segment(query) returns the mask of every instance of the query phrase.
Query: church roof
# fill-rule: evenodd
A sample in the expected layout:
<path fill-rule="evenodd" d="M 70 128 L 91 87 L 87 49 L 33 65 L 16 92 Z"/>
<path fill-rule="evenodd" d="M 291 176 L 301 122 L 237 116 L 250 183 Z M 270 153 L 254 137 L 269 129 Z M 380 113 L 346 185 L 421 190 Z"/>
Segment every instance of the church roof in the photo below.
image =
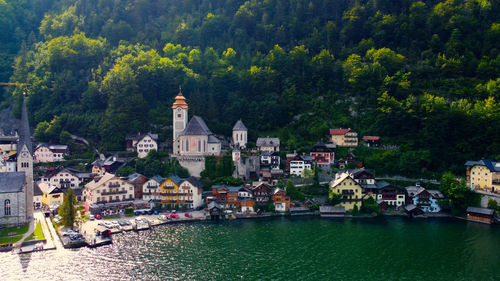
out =
<path fill-rule="evenodd" d="M 179 92 L 177 96 L 175 97 L 175 101 L 173 105 L 172 104 L 172 109 L 175 109 L 179 107 L 185 109 L 189 108 L 185 100 L 187 99 L 183 96 L 182 92 Z"/>
<path fill-rule="evenodd" d="M 211 135 L 212 133 L 202 118 L 198 116 L 193 116 L 182 133 L 180 134 L 185 135 Z"/>
<path fill-rule="evenodd" d="M 3 173 L 0 173 L 0 193 L 8 193 L 21 192 L 23 188 L 23 185 L 26 183 L 25 174 L 24 172 L 7 172 Z"/>
<path fill-rule="evenodd" d="M 26 106 L 26 100 L 24 97 L 23 101 L 22 110 L 21 120 L 19 130 L 19 138 L 18 151 L 22 151 L 23 147 L 25 144 L 30 154 L 33 155 L 33 147 L 31 141 L 31 136 L 29 122 Z"/>
<path fill-rule="evenodd" d="M 247 131 L 247 129 L 245 125 L 243 123 L 241 119 L 237 121 L 232 130 L 235 131 Z"/>
<path fill-rule="evenodd" d="M 213 135 L 209 135 L 208 138 L 208 143 L 221 143 L 221 142 L 218 138 Z"/>

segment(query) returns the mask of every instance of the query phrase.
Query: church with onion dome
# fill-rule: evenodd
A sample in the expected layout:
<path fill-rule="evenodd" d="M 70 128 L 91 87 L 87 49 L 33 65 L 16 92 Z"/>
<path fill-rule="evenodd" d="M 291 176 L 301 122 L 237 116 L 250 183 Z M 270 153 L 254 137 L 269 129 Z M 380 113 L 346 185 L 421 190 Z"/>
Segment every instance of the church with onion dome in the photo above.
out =
<path fill-rule="evenodd" d="M 222 152 L 222 143 L 211 131 L 206 124 L 202 117 L 194 115 L 188 120 L 188 113 L 189 107 L 183 94 L 179 91 L 172 106 L 173 116 L 173 157 L 177 158 L 180 164 L 189 170 L 190 174 L 197 176 L 204 168 L 204 157 L 209 156 L 219 156 Z M 244 148 L 247 143 L 247 129 L 241 120 L 238 120 L 233 128 L 232 143 L 237 148 Z"/>

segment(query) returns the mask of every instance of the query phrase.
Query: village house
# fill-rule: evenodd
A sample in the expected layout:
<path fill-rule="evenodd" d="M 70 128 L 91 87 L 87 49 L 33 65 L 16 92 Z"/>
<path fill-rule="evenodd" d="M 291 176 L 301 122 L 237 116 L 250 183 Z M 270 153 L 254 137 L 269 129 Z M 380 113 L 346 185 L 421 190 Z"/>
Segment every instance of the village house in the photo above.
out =
<path fill-rule="evenodd" d="M 242 186 L 238 186 L 216 185 L 217 186 L 212 186 L 212 191 L 213 195 L 216 199 L 216 202 L 220 203 L 226 209 L 235 209 L 239 207 L 239 203 L 238 196 L 239 191 Z"/>
<path fill-rule="evenodd" d="M 275 152 L 280 151 L 280 142 L 279 138 L 273 138 L 267 137 L 265 138 L 258 138 L 256 142 L 256 145 L 258 149 L 262 152 L 266 151 L 269 152 Z"/>
<path fill-rule="evenodd" d="M 142 197 L 143 200 L 155 203 L 160 203 L 161 198 L 160 197 L 160 191 L 161 191 L 160 187 L 161 185 L 166 179 L 158 175 L 155 175 L 150 179 L 143 184 L 142 187 L 143 188 Z"/>
<path fill-rule="evenodd" d="M 342 202 L 338 205 L 346 208 L 345 209 L 349 211 L 353 209 L 356 204 L 360 208 L 362 203 L 363 195 L 363 190 L 362 186 L 358 183 L 351 177 L 349 173 L 345 172 L 341 174 L 337 174 L 335 179 L 330 182 L 330 189 L 333 194 L 340 194 L 342 197 Z"/>
<path fill-rule="evenodd" d="M 332 142 L 337 146 L 348 147 L 354 147 L 358 146 L 358 134 L 351 129 L 349 128 L 347 129 L 330 129 L 330 134 Z"/>
<path fill-rule="evenodd" d="M 94 204 L 103 204 L 130 201 L 134 201 L 134 186 L 129 182 L 110 173 L 106 173 L 101 176 L 97 176 L 90 182 L 86 184 L 83 193 L 84 198 L 87 206 Z"/>
<path fill-rule="evenodd" d="M 365 189 L 376 189 L 375 182 L 375 176 L 371 173 L 362 168 L 359 169 L 349 170 L 347 171 L 351 177 Z"/>
<path fill-rule="evenodd" d="M 125 163 L 117 160 L 115 156 L 111 156 L 107 158 L 103 160 L 104 159 L 97 159 L 91 164 L 92 166 L 92 171 L 91 173 L 95 175 L 104 175 L 105 173 L 109 173 L 113 174 Z"/>
<path fill-rule="evenodd" d="M 428 212 L 433 213 L 442 211 L 439 204 L 439 200 L 444 199 L 443 195 L 440 191 L 436 190 L 428 190 L 420 186 L 410 186 L 406 188 L 410 203 L 414 205 L 420 209 L 424 212 Z"/>
<path fill-rule="evenodd" d="M 126 147 L 127 151 L 137 151 L 138 158 L 142 158 L 146 157 L 149 151 L 153 150 L 158 151 L 158 135 L 150 133 L 141 134 L 141 133 L 126 135 Z"/>
<path fill-rule="evenodd" d="M 405 205 L 407 197 L 406 193 L 406 189 L 397 187 L 387 182 L 383 181 L 375 184 L 378 190 L 376 199 L 379 206 L 381 202 L 385 202 L 388 207 L 401 207 Z"/>
<path fill-rule="evenodd" d="M 289 210 L 290 208 L 290 197 L 288 196 L 287 195 L 285 190 L 279 188 L 275 188 L 272 192 L 271 198 L 274 204 L 275 210 L 277 212 L 285 212 Z"/>
<path fill-rule="evenodd" d="M 59 206 L 61 206 L 64 198 L 64 192 L 61 188 L 54 186 L 51 185 L 47 183 L 41 183 L 38 185 L 42 193 L 42 205 L 48 207 L 52 209 L 54 209 Z"/>
<path fill-rule="evenodd" d="M 138 173 L 134 173 L 123 179 L 133 184 L 134 188 L 134 198 L 139 199 L 139 198 L 143 198 L 143 186 L 146 181 L 148 181 L 148 179 L 144 176 Z"/>
<path fill-rule="evenodd" d="M 313 159 L 311 156 L 301 155 L 296 155 L 294 158 L 290 159 L 290 175 L 294 175 L 300 177 L 304 174 L 304 170 L 312 170 L 313 166 L 312 168 L 313 162 L 312 164 Z"/>
<path fill-rule="evenodd" d="M 252 193 L 253 197 L 255 200 L 256 204 L 260 204 L 265 205 L 263 204 L 268 204 L 271 194 L 272 189 L 270 185 L 267 183 L 263 182 L 259 182 L 256 186 L 252 187 Z"/>
<path fill-rule="evenodd" d="M 33 202 L 33 206 L 35 210 L 43 208 L 42 207 L 42 201 L 43 193 L 38 185 L 39 184 L 34 184 L 34 191 Z"/>
<path fill-rule="evenodd" d="M 64 156 L 68 155 L 69 151 L 67 145 L 50 144 L 41 143 L 35 148 L 34 153 L 34 163 L 40 163 L 53 162 L 64 161 Z"/>
<path fill-rule="evenodd" d="M 74 169 L 68 168 L 55 168 L 57 169 L 48 170 L 45 175 L 40 178 L 40 183 L 47 183 L 54 187 L 64 189 L 71 188 L 75 189 L 79 187 L 83 183 L 90 181 L 90 177 L 89 173 L 82 172 Z"/>
<path fill-rule="evenodd" d="M 2 129 L 0 136 L 0 152 L 3 153 L 16 152 L 17 150 L 17 145 L 19 140 L 19 136 L 16 130 L 14 133 L 10 134 L 4 134 Z"/>
<path fill-rule="evenodd" d="M 368 148 L 369 147 L 379 147 L 380 145 L 380 137 L 378 136 L 364 136 L 363 135 L 362 140 Z"/>
<path fill-rule="evenodd" d="M 330 169 L 333 164 L 334 164 L 335 160 L 335 156 L 334 149 L 329 147 L 326 145 L 322 143 L 318 143 L 316 144 L 310 148 L 310 155 L 315 163 L 317 164 L 317 167 L 324 169 Z"/>
<path fill-rule="evenodd" d="M 235 124 L 232 130 L 232 139 L 233 147 L 236 149 L 245 149 L 247 145 L 247 131 L 248 131 L 246 127 L 243 123 L 241 119 L 235 123 Z"/>
<path fill-rule="evenodd" d="M 190 177 L 182 181 L 181 181 L 179 189 L 179 204 L 184 206 L 188 209 L 195 209 L 200 208 L 203 204 L 202 196 L 204 184 L 194 177 Z"/>
<path fill-rule="evenodd" d="M 162 205 L 164 207 L 172 209 L 179 207 L 179 184 L 184 180 L 176 175 L 172 175 L 165 180 L 160 186 L 160 202 Z"/>
<path fill-rule="evenodd" d="M 500 163 L 490 159 L 485 159 L 478 161 L 467 161 L 465 165 L 467 169 L 466 172 L 466 180 L 467 186 L 474 190 L 482 191 L 500 194 Z"/>
<path fill-rule="evenodd" d="M 276 170 L 280 168 L 281 159 L 279 154 L 280 153 L 276 152 L 263 151 L 260 155 L 260 163 L 261 169 L 264 167 L 268 167 L 270 171 L 271 170 Z"/>

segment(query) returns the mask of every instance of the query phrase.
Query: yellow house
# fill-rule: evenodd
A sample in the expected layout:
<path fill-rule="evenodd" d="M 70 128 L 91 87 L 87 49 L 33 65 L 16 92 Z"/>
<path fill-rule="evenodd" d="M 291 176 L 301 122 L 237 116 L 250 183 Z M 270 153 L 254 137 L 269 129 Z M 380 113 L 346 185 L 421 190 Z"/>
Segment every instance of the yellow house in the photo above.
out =
<path fill-rule="evenodd" d="M 353 209 L 356 204 L 360 209 L 361 205 L 363 196 L 363 190 L 360 184 L 359 184 L 347 173 L 343 173 L 330 182 L 330 189 L 331 193 L 336 194 L 340 194 L 342 197 L 342 202 L 338 205 L 344 207 L 347 212 Z"/>
<path fill-rule="evenodd" d="M 179 184 L 184 180 L 179 177 L 174 175 L 166 179 L 160 186 L 160 201 L 163 206 L 163 207 L 172 208 L 177 208 L 179 203 Z"/>
<path fill-rule="evenodd" d="M 467 161 L 465 164 L 467 168 L 466 173 L 466 178 L 467 186 L 474 190 L 484 191 L 494 193 L 500 194 L 500 162 L 496 162 L 490 159 L 485 159 L 478 161 Z"/>
<path fill-rule="evenodd" d="M 64 194 L 61 189 L 58 188 L 47 183 L 41 183 L 40 182 L 39 187 L 42 192 L 42 205 L 48 206 L 49 207 L 55 205 L 62 205 L 64 196 Z"/>
<path fill-rule="evenodd" d="M 356 131 L 355 133 L 352 129 L 348 128 L 349 129 L 330 129 L 330 133 L 332 142 L 337 146 L 354 147 L 358 146 L 358 135 Z"/>

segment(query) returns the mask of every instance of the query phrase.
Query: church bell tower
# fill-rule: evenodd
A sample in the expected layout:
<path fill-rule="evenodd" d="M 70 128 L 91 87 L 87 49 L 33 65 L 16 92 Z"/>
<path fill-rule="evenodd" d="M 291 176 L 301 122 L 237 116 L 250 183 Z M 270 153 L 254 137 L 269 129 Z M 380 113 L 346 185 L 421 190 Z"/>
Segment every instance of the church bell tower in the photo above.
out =
<path fill-rule="evenodd" d="M 186 102 L 186 98 L 183 95 L 180 88 L 178 95 L 175 97 L 175 101 L 172 106 L 173 114 L 173 150 L 174 154 L 178 154 L 180 149 L 178 139 L 181 132 L 185 129 L 188 122 L 188 106 Z"/>

